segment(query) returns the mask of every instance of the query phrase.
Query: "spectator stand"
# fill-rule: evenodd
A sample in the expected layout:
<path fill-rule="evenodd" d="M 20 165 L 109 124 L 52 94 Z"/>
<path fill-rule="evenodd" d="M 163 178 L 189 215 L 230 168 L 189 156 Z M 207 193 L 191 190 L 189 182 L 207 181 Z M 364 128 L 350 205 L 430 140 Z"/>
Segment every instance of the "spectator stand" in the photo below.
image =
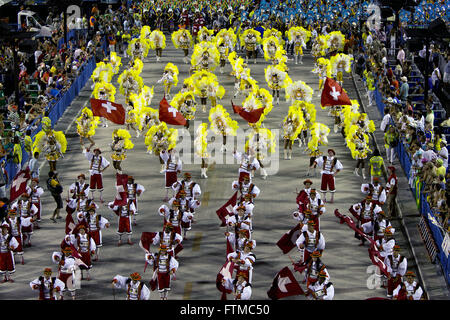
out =
<path fill-rule="evenodd" d="M 90 78 L 96 66 L 96 61 L 95 56 L 91 56 L 88 61 L 80 66 L 78 76 L 73 81 L 67 90 L 58 92 L 53 101 L 52 99 L 44 110 L 48 111 L 48 116 L 52 122 L 52 126 L 54 126 L 63 114 L 67 108 L 78 95 Z M 4 157 L 6 161 L 5 169 L 7 172 L 9 179 L 7 187 L 9 187 L 13 178 L 17 172 L 16 167 L 12 160 Z M 31 138 L 34 140 L 35 135 L 41 130 L 41 126 L 40 122 L 42 115 L 33 121 L 27 128 L 32 130 Z M 22 169 L 29 159 L 29 154 L 25 151 L 23 143 L 22 146 Z M 102 38 L 102 47 L 107 54 L 109 54 L 106 38 Z M 77 30 L 77 32 L 86 32 L 86 30 Z M 74 35 L 76 31 L 74 30 L 70 30 L 74 32 L 72 35 Z"/>
<path fill-rule="evenodd" d="M 438 219 L 429 205 L 426 196 L 422 193 L 423 187 L 418 177 L 415 177 L 410 185 L 413 194 L 416 200 L 417 206 L 421 214 L 424 218 L 433 236 L 435 242 L 439 250 L 437 257 L 442 267 L 443 272 L 447 282 L 447 284 L 450 284 L 450 261 L 448 255 L 449 251 L 448 242 L 449 244 L 448 234 L 439 224 Z M 411 158 L 406 149 L 402 141 L 400 141 L 395 149 L 400 163 L 405 173 L 408 180 L 410 180 L 412 163 Z M 383 98 L 379 91 L 376 88 L 374 93 L 376 105 L 381 115 L 383 115 L 385 106 L 383 102 Z M 391 119 L 391 124 L 395 125 L 393 121 Z M 445 110 L 441 110 L 445 113 Z M 439 121 L 436 118 L 435 121 Z"/>

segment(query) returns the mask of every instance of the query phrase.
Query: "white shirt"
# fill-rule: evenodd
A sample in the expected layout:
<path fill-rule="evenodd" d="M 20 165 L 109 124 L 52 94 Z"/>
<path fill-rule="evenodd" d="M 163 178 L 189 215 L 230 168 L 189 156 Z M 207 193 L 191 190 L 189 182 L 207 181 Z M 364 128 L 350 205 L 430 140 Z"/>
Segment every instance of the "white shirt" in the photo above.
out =
<path fill-rule="evenodd" d="M 117 275 L 113 278 L 118 281 L 113 285 L 117 288 L 124 289 L 128 291 L 129 296 L 127 296 L 128 301 L 129 300 L 150 300 L 150 291 L 146 285 L 144 284 L 141 289 L 140 295 L 138 298 L 138 290 L 140 283 L 141 282 L 137 281 L 133 283 L 133 281 L 128 281 L 129 278 L 118 275 Z"/>
<path fill-rule="evenodd" d="M 448 154 L 449 156 L 448 149 L 445 147 L 443 147 L 439 152 L 439 158 L 443 160 L 443 165 L 446 169 L 448 166 Z"/>
<path fill-rule="evenodd" d="M 399 50 L 399 51 L 397 55 L 397 59 L 402 63 L 404 62 L 405 58 L 405 53 L 403 49 Z"/>
<path fill-rule="evenodd" d="M 386 127 L 389 123 L 391 118 L 390 114 L 387 114 L 383 117 L 382 121 L 380 125 L 380 129 L 384 132 L 386 128 Z"/>

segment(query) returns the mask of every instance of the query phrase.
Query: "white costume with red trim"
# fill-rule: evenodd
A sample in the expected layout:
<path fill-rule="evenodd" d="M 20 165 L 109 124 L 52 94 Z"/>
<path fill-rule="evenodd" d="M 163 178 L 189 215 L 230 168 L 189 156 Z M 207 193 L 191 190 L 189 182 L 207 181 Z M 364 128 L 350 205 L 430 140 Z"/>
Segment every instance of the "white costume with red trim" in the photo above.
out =
<path fill-rule="evenodd" d="M 235 278 L 234 280 L 230 278 L 225 278 L 225 280 L 224 287 L 229 290 L 232 290 L 234 294 L 235 298 L 235 300 L 250 300 L 252 293 L 251 285 L 244 280 L 241 284 Z"/>
<path fill-rule="evenodd" d="M 127 293 L 127 300 L 150 300 L 150 292 L 149 288 L 145 285 L 143 281 L 133 281 L 128 277 L 124 277 L 120 275 L 116 275 L 113 279 L 118 281 L 114 283 L 115 288 L 125 289 Z"/>
<path fill-rule="evenodd" d="M 91 191 L 97 190 L 102 192 L 103 188 L 103 183 L 102 176 L 103 178 L 102 170 L 103 170 L 110 165 L 110 162 L 104 157 L 100 154 L 97 156 L 91 152 L 86 152 L 85 156 L 90 163 L 89 171 L 90 175 L 90 186 Z"/>
<path fill-rule="evenodd" d="M 34 188 L 32 188 L 29 186 L 27 187 L 26 192 L 30 195 L 33 205 L 37 208 L 36 219 L 38 221 L 40 221 L 41 215 L 41 196 L 43 195 L 44 191 L 44 189 L 38 185 Z"/>
<path fill-rule="evenodd" d="M 2 233 L 0 233 L 0 276 L 11 274 L 15 272 L 15 263 L 14 259 L 13 252 L 19 245 L 16 239 L 9 233 L 5 235 Z"/>

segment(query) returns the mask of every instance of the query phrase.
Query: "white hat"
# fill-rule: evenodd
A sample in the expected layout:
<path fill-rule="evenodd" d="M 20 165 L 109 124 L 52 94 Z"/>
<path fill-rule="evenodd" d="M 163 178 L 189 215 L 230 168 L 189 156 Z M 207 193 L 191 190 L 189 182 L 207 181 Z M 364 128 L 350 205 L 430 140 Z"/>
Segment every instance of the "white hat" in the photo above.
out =
<path fill-rule="evenodd" d="M 392 97 L 389 97 L 387 100 L 388 103 L 394 103 L 394 99 L 393 101 Z"/>
<path fill-rule="evenodd" d="M 383 56 L 382 61 L 383 64 L 387 64 L 387 59 L 388 58 L 384 57 Z"/>
<path fill-rule="evenodd" d="M 406 76 L 402 76 L 401 79 L 402 82 L 407 82 L 408 81 Z"/>

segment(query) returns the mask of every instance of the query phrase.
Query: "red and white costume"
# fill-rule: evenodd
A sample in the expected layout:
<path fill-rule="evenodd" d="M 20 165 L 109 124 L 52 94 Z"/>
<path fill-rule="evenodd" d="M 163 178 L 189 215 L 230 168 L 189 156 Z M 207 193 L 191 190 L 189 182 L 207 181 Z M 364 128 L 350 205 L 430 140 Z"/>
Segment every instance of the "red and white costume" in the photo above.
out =
<path fill-rule="evenodd" d="M 190 200 L 194 199 L 198 200 L 202 192 L 199 184 L 191 180 L 190 181 L 186 181 L 185 179 L 176 182 L 172 185 L 172 189 L 173 189 L 176 195 L 180 192 L 178 191 L 184 190 L 186 193 L 186 198 Z"/>
<path fill-rule="evenodd" d="M 125 289 L 127 293 L 127 300 L 150 300 L 150 291 L 148 287 L 141 281 L 133 281 L 128 277 L 124 277 L 120 275 L 116 275 L 113 280 L 118 280 L 114 284 L 115 287 L 121 289 Z"/>
<path fill-rule="evenodd" d="M 248 214 L 252 217 L 253 216 L 253 212 L 254 206 L 253 202 L 251 201 L 252 197 L 249 197 L 247 198 L 251 200 L 246 200 L 238 202 L 233 208 L 233 211 L 236 211 L 237 207 L 241 205 L 245 207 L 246 211 L 245 209 L 246 214 Z"/>
<path fill-rule="evenodd" d="M 30 219 L 35 216 L 38 211 L 37 207 L 33 204 L 31 200 L 23 201 L 25 200 L 19 200 L 11 206 L 11 210 L 16 210 L 17 214 L 22 218 L 21 225 L 21 231 L 22 235 L 26 237 L 30 240 L 33 233 L 33 224 Z"/>
<path fill-rule="evenodd" d="M 132 217 L 135 213 L 136 209 L 133 202 L 128 202 L 128 204 L 124 206 L 114 206 L 111 202 L 110 207 L 113 211 L 118 217 L 118 225 L 117 234 L 120 236 L 125 234 L 130 235 L 132 234 Z"/>
<path fill-rule="evenodd" d="M 250 251 L 251 252 L 240 251 L 236 251 L 227 255 L 227 260 L 230 261 L 233 259 L 237 259 L 238 260 L 235 264 L 235 269 L 236 267 L 237 272 L 241 272 L 245 273 L 245 276 L 249 283 L 251 283 L 252 279 L 253 264 L 254 264 L 256 259 L 254 254 Z"/>
<path fill-rule="evenodd" d="M 90 180 L 89 187 L 92 192 L 96 190 L 99 191 L 103 191 L 103 187 L 102 172 L 100 172 L 110 165 L 110 162 L 104 157 L 100 153 L 97 157 L 93 152 L 86 152 L 85 156 L 90 163 L 89 171 L 90 175 Z"/>
<path fill-rule="evenodd" d="M 313 293 L 314 291 L 315 300 L 333 300 L 334 296 L 334 287 L 332 283 L 330 282 L 325 282 L 321 283 L 318 281 L 308 287 Z"/>
<path fill-rule="evenodd" d="M 338 171 L 342 171 L 343 167 L 342 163 L 334 156 L 331 157 L 329 156 L 316 157 L 315 162 L 320 169 L 321 167 L 321 185 L 320 190 L 322 193 L 326 193 L 328 189 L 330 193 L 335 193 L 335 179 L 334 174 Z"/>
<path fill-rule="evenodd" d="M 19 245 L 17 241 L 9 232 L 4 235 L 2 231 L 0 234 L 0 276 L 4 275 L 7 280 L 9 274 L 15 273 L 15 263 L 14 259 L 13 252 Z"/>
<path fill-rule="evenodd" d="M 156 280 L 157 278 L 158 291 L 163 294 L 171 290 L 170 285 L 172 279 L 174 275 L 178 268 L 179 264 L 177 260 L 171 255 L 167 252 L 160 251 L 157 253 L 150 253 L 145 255 L 146 262 L 154 267 L 154 273 L 152 279 Z"/>
<path fill-rule="evenodd" d="M 25 246 L 25 240 L 22 235 L 22 228 L 25 227 L 29 227 L 32 223 L 31 221 L 32 217 L 23 218 L 15 216 L 15 217 L 10 216 L 5 219 L 5 223 L 9 226 L 9 232 L 16 240 L 18 244 L 18 246 L 13 250 L 16 255 L 22 256 L 24 252 L 23 249 L 24 244 Z"/>
<path fill-rule="evenodd" d="M 171 223 L 176 233 L 182 234 L 181 229 L 181 222 L 184 214 L 183 210 L 182 212 L 178 207 L 175 211 L 174 209 L 170 209 L 165 205 L 161 205 L 158 211 L 160 216 L 164 216 L 164 227 L 167 223 Z"/>
<path fill-rule="evenodd" d="M 72 194 L 72 196 L 68 198 L 75 199 L 77 199 L 82 192 L 84 194 L 86 198 L 88 198 L 90 189 L 89 186 L 89 184 L 85 182 L 81 183 L 78 180 L 70 185 L 69 190 L 68 189 L 69 194 Z"/>
<path fill-rule="evenodd" d="M 313 251 L 317 251 L 322 252 L 325 248 L 325 239 L 323 235 L 320 231 L 315 230 L 311 233 L 310 230 L 304 230 L 300 235 L 296 242 L 296 245 L 301 255 L 300 261 L 303 262 L 309 261 L 310 255 Z M 304 245 L 303 250 L 299 245 Z"/>
<path fill-rule="evenodd" d="M 162 245 L 165 245 L 169 254 L 175 254 L 176 250 L 176 247 L 183 241 L 183 237 L 178 233 L 174 231 L 167 232 L 165 231 L 161 231 L 163 232 L 158 232 L 153 239 L 153 240 L 152 244 L 159 247 Z"/>
<path fill-rule="evenodd" d="M 388 256 L 384 261 L 386 265 L 388 273 L 389 273 L 390 277 L 388 280 L 387 295 L 388 297 L 392 297 L 394 289 L 400 285 L 402 278 L 405 274 L 407 270 L 407 258 L 399 254 L 393 254 Z"/>
<path fill-rule="evenodd" d="M 237 180 L 238 181 L 233 181 L 232 186 L 232 190 L 235 191 L 239 191 L 240 195 L 241 201 L 245 199 L 244 198 L 245 194 L 251 194 L 253 199 L 257 197 L 260 193 L 260 189 L 249 180 L 246 184 L 245 180 L 244 179 L 241 183 Z"/>
<path fill-rule="evenodd" d="M 85 222 L 86 211 L 89 206 L 95 206 L 97 210 L 99 206 L 91 200 L 84 198 L 85 199 L 79 198 L 75 199 L 72 199 L 67 203 L 66 208 L 67 215 L 66 216 L 66 234 L 72 232 L 77 224 L 84 220 Z M 75 213 L 75 217 L 77 218 L 77 221 L 74 220 L 72 214 Z"/>
<path fill-rule="evenodd" d="M 318 197 L 316 193 L 313 193 L 314 195 L 309 197 L 308 203 L 306 207 L 311 211 L 311 217 L 315 223 L 316 230 L 320 230 L 320 219 L 319 217 L 326 212 L 326 209 L 324 204 L 322 200 Z"/>
<path fill-rule="evenodd" d="M 84 234 L 79 233 L 76 235 L 75 246 L 79 254 L 81 255 L 81 259 L 88 269 L 92 268 L 91 255 L 92 254 L 94 254 L 96 249 L 96 245 L 94 240 L 90 235 L 86 233 Z M 84 269 L 84 266 L 79 267 Z"/>
<path fill-rule="evenodd" d="M 397 297 L 397 300 L 421 300 L 423 293 L 423 291 L 419 284 L 415 281 L 414 280 L 411 284 L 407 281 L 402 281 L 393 292 L 394 297 Z"/>
<path fill-rule="evenodd" d="M 380 206 L 372 201 L 368 202 L 364 199 L 362 202 L 352 205 L 349 210 L 356 219 L 361 222 L 361 225 L 367 223 L 367 222 L 371 222 L 376 218 L 376 214 L 378 214 L 382 210 Z"/>
<path fill-rule="evenodd" d="M 394 246 L 395 246 L 395 239 L 391 238 L 385 239 L 387 238 L 382 238 L 384 239 L 378 240 L 376 242 L 377 247 L 378 245 L 379 254 L 385 261 L 387 256 L 392 255 Z"/>
<path fill-rule="evenodd" d="M 244 280 L 241 284 L 237 279 L 225 278 L 224 287 L 229 290 L 233 291 L 235 296 L 235 300 L 250 300 L 252 292 L 251 285 Z"/>
<path fill-rule="evenodd" d="M 361 191 L 363 194 L 370 195 L 372 196 L 372 200 L 374 201 L 381 206 L 386 202 L 386 190 L 381 184 L 377 183 L 378 184 L 363 184 L 361 186 Z M 370 186 L 371 185 L 372 189 L 372 192 Z"/>
<path fill-rule="evenodd" d="M 101 216 L 96 213 L 92 214 L 86 214 L 87 226 L 88 226 L 87 233 L 89 233 L 94 240 L 97 247 L 98 248 L 102 247 L 102 229 L 104 229 L 109 223 L 109 221 L 105 218 Z"/>
<path fill-rule="evenodd" d="M 177 174 L 181 172 L 182 170 L 182 163 L 180 159 L 174 156 L 171 152 L 167 152 L 163 150 L 163 151 L 160 152 L 160 156 L 163 161 L 164 161 L 165 167 L 165 188 L 168 189 L 172 188 L 172 186 L 176 181 L 177 183 Z"/>
<path fill-rule="evenodd" d="M 65 285 L 62 281 L 55 277 L 51 277 L 47 279 L 46 277 L 42 276 L 37 278 L 30 282 L 30 287 L 34 290 L 39 290 L 39 300 L 57 300 L 57 296 L 56 292 L 61 292 L 65 289 Z M 35 288 L 36 285 L 39 288 Z"/>
<path fill-rule="evenodd" d="M 43 195 L 44 191 L 43 187 L 37 186 L 33 188 L 29 186 L 28 185 L 26 192 L 30 195 L 32 204 L 37 208 L 37 212 L 35 216 L 35 219 L 39 222 L 41 219 L 41 196 Z"/>
<path fill-rule="evenodd" d="M 130 201 L 134 204 L 135 210 L 134 214 L 137 215 L 138 213 L 138 197 L 140 197 L 145 190 L 144 186 L 140 184 L 136 183 L 127 183 L 127 187 L 125 191 L 127 192 L 127 198 L 130 203 Z"/>
<path fill-rule="evenodd" d="M 195 209 L 199 207 L 200 206 L 200 202 L 201 201 L 192 199 L 190 200 L 185 197 L 174 197 L 169 200 L 169 205 L 172 205 L 173 201 L 177 200 L 180 204 L 180 211 L 182 211 L 181 226 L 184 230 L 191 230 L 191 227 L 192 221 L 194 217 Z"/>
<path fill-rule="evenodd" d="M 238 181 L 242 181 L 243 177 L 246 176 L 250 178 L 251 178 L 251 174 L 253 170 L 257 170 L 260 166 L 258 160 L 254 157 L 249 156 L 247 153 L 233 152 L 233 155 L 235 159 L 239 162 L 240 162 L 240 166 L 238 171 L 239 173 L 239 177 Z"/>
<path fill-rule="evenodd" d="M 250 217 L 245 211 L 243 215 L 239 215 L 237 211 L 234 211 L 234 214 L 232 215 L 227 216 L 226 221 L 227 226 L 232 227 L 234 228 L 234 232 L 236 233 L 240 230 L 248 230 L 247 234 L 250 239 L 251 235 L 252 225 L 251 215 Z"/>
<path fill-rule="evenodd" d="M 76 283 L 77 277 L 76 278 L 75 273 L 79 268 L 76 263 L 74 258 L 70 256 L 68 257 L 63 254 L 59 252 L 54 252 L 52 255 L 52 261 L 58 265 L 58 279 L 62 281 L 65 285 L 65 287 L 71 294 L 74 298 L 76 287 L 80 284 Z"/>
<path fill-rule="evenodd" d="M 309 204 L 309 199 L 310 193 L 313 188 L 309 187 L 310 188 L 305 188 L 301 190 L 298 194 L 296 198 L 296 202 L 298 206 L 299 209 L 297 209 L 301 212 L 305 209 L 306 209 L 308 202 Z M 316 193 L 316 197 L 319 199 L 321 199 L 321 197 L 319 193 Z"/>
<path fill-rule="evenodd" d="M 381 240 L 384 236 L 384 231 L 387 227 L 391 227 L 391 230 L 393 234 L 395 232 L 395 228 L 392 228 L 391 224 L 388 220 L 383 218 L 381 220 L 377 217 L 372 220 L 361 225 L 363 232 L 367 234 L 371 234 L 375 229 L 375 235 L 373 235 L 373 239 L 376 241 L 377 240 Z"/>

